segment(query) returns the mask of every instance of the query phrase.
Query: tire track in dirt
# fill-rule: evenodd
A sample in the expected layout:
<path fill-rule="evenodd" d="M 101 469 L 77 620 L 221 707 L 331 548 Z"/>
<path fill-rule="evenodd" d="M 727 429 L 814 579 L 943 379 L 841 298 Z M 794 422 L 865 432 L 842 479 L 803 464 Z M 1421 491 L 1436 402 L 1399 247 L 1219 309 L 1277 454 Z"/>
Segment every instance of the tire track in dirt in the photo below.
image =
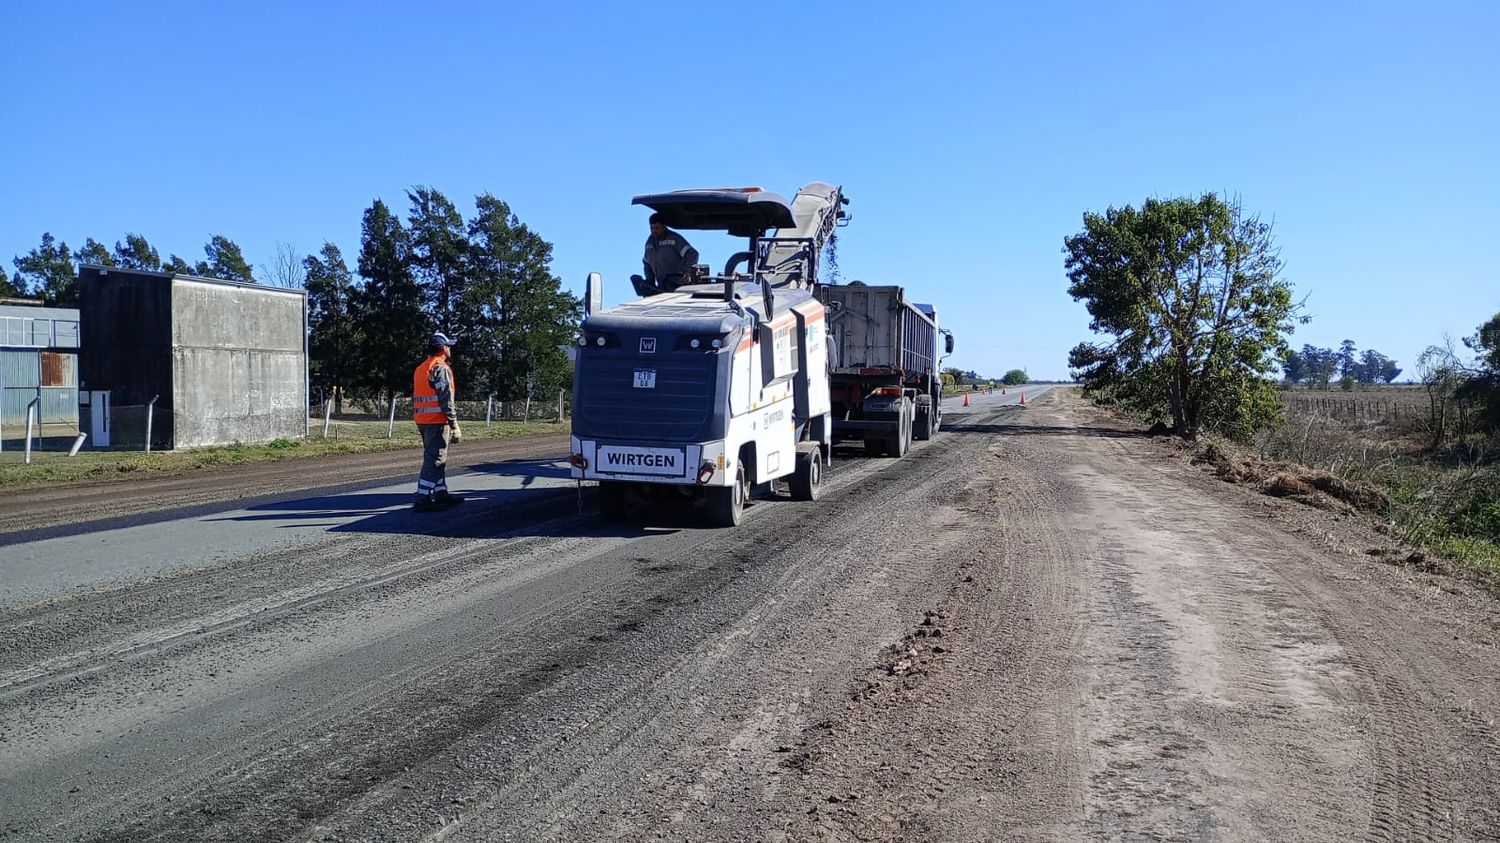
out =
<path fill-rule="evenodd" d="M 1433 634 L 1434 615 L 1423 603 L 1365 580 L 1358 569 L 1251 516 L 1252 509 L 1273 506 L 1240 490 L 1209 482 L 1194 508 L 1170 504 L 1183 499 L 1184 473 L 1176 461 L 1154 463 L 1140 458 L 1150 451 L 1116 442 L 1110 450 L 1131 465 L 1111 465 L 1106 491 L 1112 502 L 1125 502 L 1168 555 L 1213 561 L 1188 572 L 1178 571 L 1175 592 L 1157 583 L 1143 590 L 1174 594 L 1187 608 L 1168 611 L 1181 639 L 1192 644 L 1191 619 L 1208 620 L 1214 637 L 1205 652 L 1178 652 L 1188 704 L 1178 706 L 1182 722 L 1210 748 L 1205 769 L 1222 783 L 1208 788 L 1217 836 L 1248 838 L 1294 834 L 1300 839 L 1480 839 L 1496 827 L 1495 798 L 1500 789 L 1500 751 L 1495 724 L 1442 701 L 1465 693 L 1451 683 L 1470 672 L 1453 668 L 1465 660 L 1457 635 Z M 1494 715 L 1500 686 L 1467 685 L 1469 703 Z M 1472 767 L 1452 763 L 1467 754 Z M 1136 564 L 1137 588 L 1145 567 Z M 1243 498 L 1225 506 L 1223 496 Z"/>
<path fill-rule="evenodd" d="M 1047 468 L 1018 455 L 1004 438 L 978 432 L 988 447 L 961 487 L 931 512 L 940 552 L 960 560 L 960 578 L 950 584 L 946 598 L 877 666 L 838 719 L 808 732 L 806 750 L 791 760 L 803 773 L 791 839 L 983 839 L 1002 827 L 1014 839 L 1055 839 L 1081 798 L 1075 781 L 1081 758 L 1073 734 L 1081 594 L 1076 587 L 1080 558 L 1056 518 L 1058 500 L 1023 478 L 1027 473 Z M 1023 411 L 1012 411 L 999 418 L 1020 420 Z"/>

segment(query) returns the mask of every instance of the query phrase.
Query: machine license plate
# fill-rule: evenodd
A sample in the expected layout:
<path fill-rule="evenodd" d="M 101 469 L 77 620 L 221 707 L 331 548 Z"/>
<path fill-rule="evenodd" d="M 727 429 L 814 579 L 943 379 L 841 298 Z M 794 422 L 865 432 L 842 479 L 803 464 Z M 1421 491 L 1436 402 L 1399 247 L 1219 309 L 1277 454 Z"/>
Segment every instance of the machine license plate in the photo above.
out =
<path fill-rule="evenodd" d="M 656 370 L 652 369 L 636 369 L 634 372 L 634 387 L 640 389 L 654 389 L 656 381 Z"/>

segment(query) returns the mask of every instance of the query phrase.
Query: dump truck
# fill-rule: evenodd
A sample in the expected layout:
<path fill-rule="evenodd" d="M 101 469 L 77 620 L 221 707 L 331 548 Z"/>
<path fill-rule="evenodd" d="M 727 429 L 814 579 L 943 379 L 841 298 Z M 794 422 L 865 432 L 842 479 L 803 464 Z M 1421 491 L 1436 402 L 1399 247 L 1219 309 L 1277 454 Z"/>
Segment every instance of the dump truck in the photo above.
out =
<path fill-rule="evenodd" d="M 598 503 L 605 518 L 621 517 L 634 502 L 685 496 L 706 509 L 712 523 L 738 526 L 753 487 L 786 479 L 795 498 L 816 500 L 832 446 L 826 308 L 816 294 L 820 257 L 835 228 L 848 219 L 841 188 L 817 181 L 802 188 L 791 201 L 761 188 L 685 190 L 635 196 L 631 202 L 653 209 L 672 230 L 719 230 L 747 240 L 747 249 L 731 256 L 718 274 L 700 266 L 691 284 L 604 308 L 601 275 L 590 273 L 576 357 L 574 406 L 569 459 L 573 478 L 599 481 Z"/>
<path fill-rule="evenodd" d="M 909 301 L 902 287 L 867 285 L 856 281 L 847 285 L 821 285 L 817 294 L 828 310 L 832 431 L 834 443 L 861 439 L 867 455 L 903 457 L 913 441 L 929 439 L 939 431 L 942 418 L 941 354 L 953 353 L 953 335 L 942 330 L 934 307 Z"/>

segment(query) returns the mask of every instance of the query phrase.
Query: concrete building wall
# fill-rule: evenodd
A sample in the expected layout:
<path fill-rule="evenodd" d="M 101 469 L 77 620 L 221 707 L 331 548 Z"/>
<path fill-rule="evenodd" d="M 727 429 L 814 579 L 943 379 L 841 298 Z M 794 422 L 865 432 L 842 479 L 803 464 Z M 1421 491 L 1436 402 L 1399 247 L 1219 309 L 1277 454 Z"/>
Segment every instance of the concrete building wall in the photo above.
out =
<path fill-rule="evenodd" d="M 181 447 L 302 437 L 306 431 L 307 358 L 305 348 L 305 296 L 299 291 L 227 283 L 177 276 L 171 280 L 171 341 L 173 445 Z"/>

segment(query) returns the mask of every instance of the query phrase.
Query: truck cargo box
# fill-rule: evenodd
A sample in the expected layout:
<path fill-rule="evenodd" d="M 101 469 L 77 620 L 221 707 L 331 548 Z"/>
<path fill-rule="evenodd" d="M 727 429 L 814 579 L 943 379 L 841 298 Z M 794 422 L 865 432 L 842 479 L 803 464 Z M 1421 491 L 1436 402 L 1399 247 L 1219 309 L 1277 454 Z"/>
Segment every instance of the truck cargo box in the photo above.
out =
<path fill-rule="evenodd" d="M 875 369 L 901 373 L 906 376 L 936 373 L 938 356 L 938 327 L 930 309 L 907 301 L 900 286 L 871 286 L 856 282 L 846 285 L 825 285 L 819 289 L 820 298 L 829 308 L 830 330 L 830 365 L 833 373 L 860 374 Z"/>

